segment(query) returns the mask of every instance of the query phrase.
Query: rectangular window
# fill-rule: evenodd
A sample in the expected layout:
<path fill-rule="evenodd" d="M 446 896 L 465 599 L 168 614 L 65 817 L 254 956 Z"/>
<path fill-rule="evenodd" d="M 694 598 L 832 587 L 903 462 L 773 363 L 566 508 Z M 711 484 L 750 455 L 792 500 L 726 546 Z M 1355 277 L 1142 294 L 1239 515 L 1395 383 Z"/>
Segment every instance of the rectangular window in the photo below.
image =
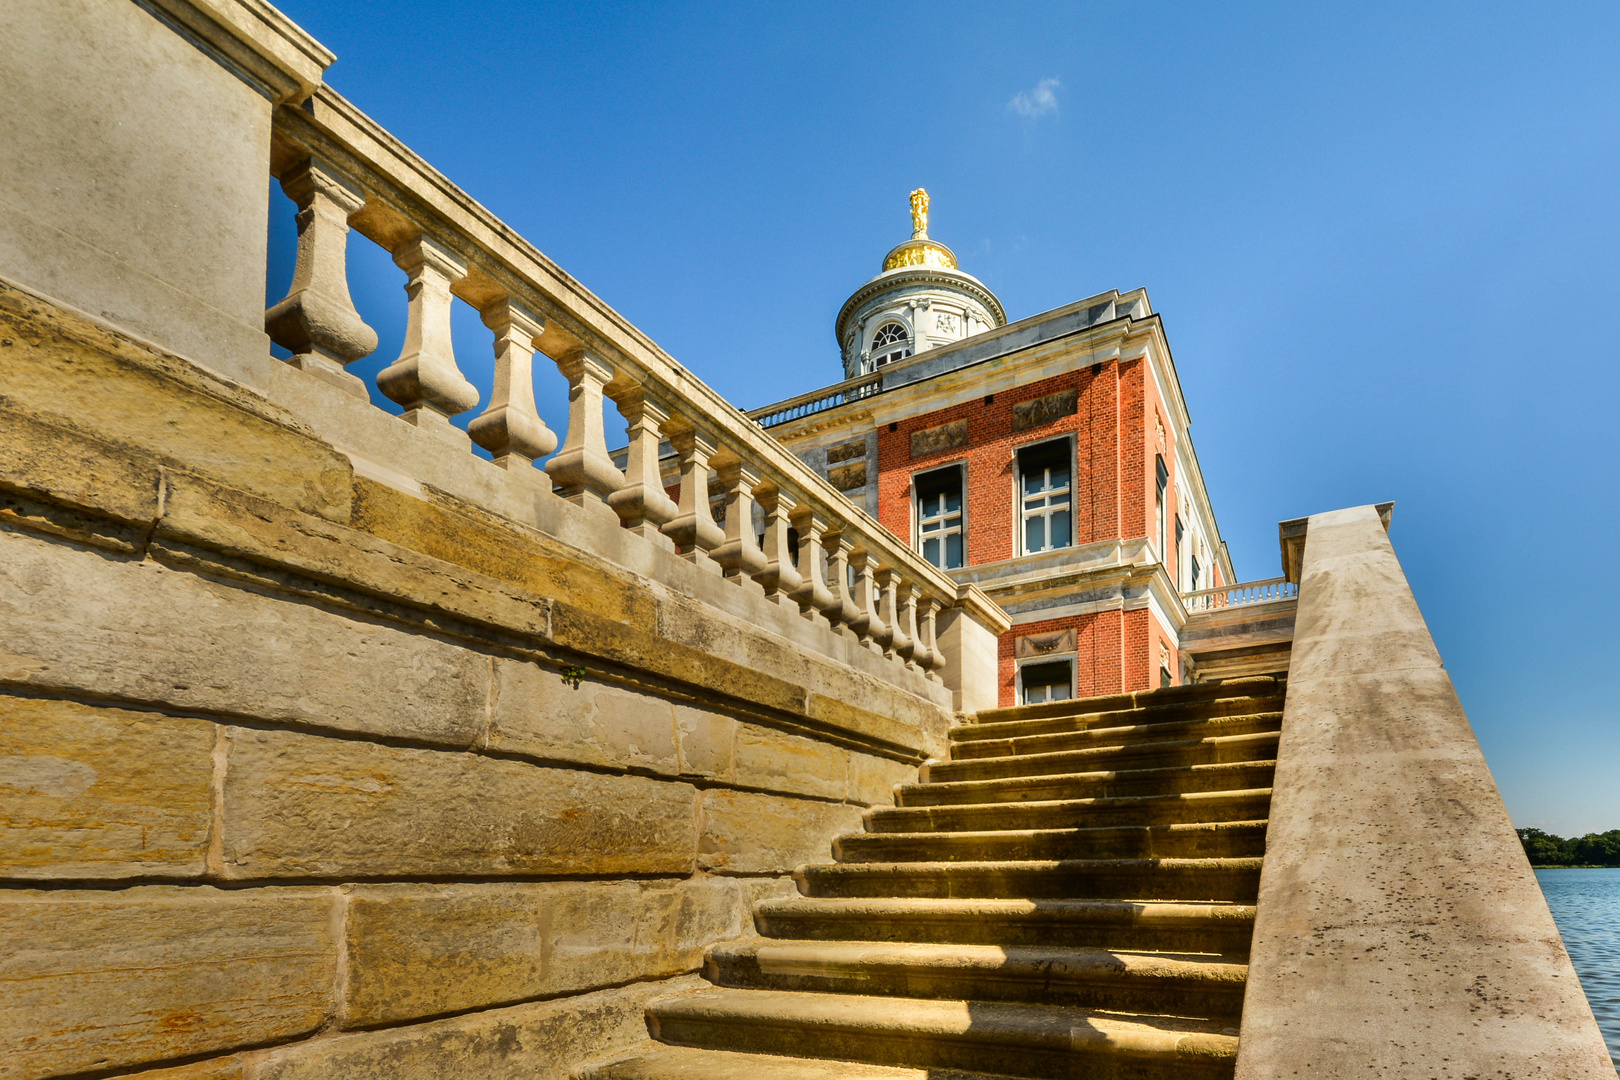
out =
<path fill-rule="evenodd" d="M 1067 547 L 1072 543 L 1072 475 L 1069 440 L 1060 439 L 1018 451 L 1021 510 L 1025 554 Z"/>
<path fill-rule="evenodd" d="M 1156 455 L 1156 463 L 1155 528 L 1158 552 L 1162 561 L 1166 554 L 1166 533 L 1165 496 L 1169 473 L 1162 455 Z"/>
<path fill-rule="evenodd" d="M 1073 694 L 1072 661 L 1063 660 L 1026 664 L 1019 670 L 1022 704 L 1033 704 L 1071 699 Z"/>
<path fill-rule="evenodd" d="M 1178 590 L 1184 591 L 1183 584 L 1182 568 L 1185 563 L 1184 554 L 1184 527 L 1179 512 L 1175 517 L 1175 540 L 1177 557 L 1175 578 Z"/>
<path fill-rule="evenodd" d="M 1190 556 L 1190 589 L 1187 591 L 1197 591 L 1199 587 L 1199 578 L 1201 570 L 1196 556 Z"/>
<path fill-rule="evenodd" d="M 929 563 L 944 570 L 963 567 L 964 549 L 962 470 L 956 465 L 919 475 L 915 481 L 916 489 L 919 551 Z"/>

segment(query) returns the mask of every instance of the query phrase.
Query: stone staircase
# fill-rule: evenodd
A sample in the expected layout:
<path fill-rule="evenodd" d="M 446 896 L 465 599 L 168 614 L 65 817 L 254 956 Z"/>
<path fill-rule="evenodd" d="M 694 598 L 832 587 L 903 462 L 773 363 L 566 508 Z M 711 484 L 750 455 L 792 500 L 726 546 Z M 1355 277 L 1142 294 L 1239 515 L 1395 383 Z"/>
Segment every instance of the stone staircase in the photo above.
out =
<path fill-rule="evenodd" d="M 971 1080 L 976 1077 L 1214 1078 L 1232 1076 L 1284 692 L 1281 680 L 1264 677 L 980 713 L 953 731 L 950 759 L 925 766 L 918 783 L 897 789 L 897 807 L 869 810 L 864 833 L 838 838 L 832 864 L 805 866 L 796 874 L 801 896 L 763 902 L 756 910 L 757 939 L 713 946 L 705 969 L 712 988 L 657 1000 L 647 1010 L 653 1042 L 583 1072 L 589 1080 L 791 1079 Z"/>

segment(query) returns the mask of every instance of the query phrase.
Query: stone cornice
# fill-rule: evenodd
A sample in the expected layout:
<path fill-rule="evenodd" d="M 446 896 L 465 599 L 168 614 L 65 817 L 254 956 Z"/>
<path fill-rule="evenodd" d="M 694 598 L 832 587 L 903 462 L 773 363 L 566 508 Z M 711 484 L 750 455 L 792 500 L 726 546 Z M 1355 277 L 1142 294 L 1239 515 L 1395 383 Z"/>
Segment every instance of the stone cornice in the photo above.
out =
<path fill-rule="evenodd" d="M 865 302 L 883 293 L 910 285 L 938 286 L 966 293 L 981 302 L 997 321 L 997 327 L 1007 325 L 1005 310 L 993 293 L 973 276 L 964 273 L 933 267 L 906 267 L 882 273 L 865 283 L 846 300 L 835 321 L 835 335 L 840 351 L 843 349 L 844 333 L 848 319 Z"/>

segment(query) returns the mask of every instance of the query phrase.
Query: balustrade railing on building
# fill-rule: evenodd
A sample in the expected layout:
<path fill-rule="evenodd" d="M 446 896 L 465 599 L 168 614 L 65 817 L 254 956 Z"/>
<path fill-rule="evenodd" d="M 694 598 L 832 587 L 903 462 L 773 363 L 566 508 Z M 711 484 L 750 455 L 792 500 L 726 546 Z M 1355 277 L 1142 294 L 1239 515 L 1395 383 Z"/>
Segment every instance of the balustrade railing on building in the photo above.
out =
<path fill-rule="evenodd" d="M 1190 592 L 1182 595 L 1184 609 L 1190 614 L 1206 611 L 1296 599 L 1298 586 L 1282 577 L 1273 578 Z"/>
<path fill-rule="evenodd" d="M 368 389 L 346 366 L 376 350 L 378 338 L 351 302 L 346 269 L 346 245 L 351 229 L 387 250 L 406 278 L 407 328 L 401 355 L 376 376 L 379 391 L 402 407 L 402 419 L 463 453 L 476 441 L 506 470 L 545 470 L 536 490 L 613 520 L 646 539 L 833 630 L 936 681 L 946 662 L 936 640 L 936 618 L 959 602 L 957 585 L 851 504 L 817 474 L 528 243 L 338 94 L 322 87 L 305 106 L 276 109 L 271 170 L 298 208 L 298 257 L 289 294 L 265 314 L 271 339 L 292 353 L 289 362 L 364 399 Z M 456 299 L 475 307 L 491 334 L 496 360 L 492 394 L 464 433 L 451 420 L 477 407 L 481 396 L 459 368 L 449 332 Z M 555 364 L 568 383 L 568 424 L 560 439 L 537 414 L 532 375 L 536 360 Z M 629 444 L 623 470 L 609 457 L 603 410 L 610 401 L 626 421 Z M 660 479 L 659 448 L 666 439 L 680 459 L 679 497 L 670 499 Z M 711 473 L 724 496 L 723 526 L 710 510 Z M 876 375 L 839 387 L 840 396 L 871 392 Z M 764 520 L 763 544 L 750 526 L 756 502 Z M 790 550 L 790 526 L 798 535 L 797 558 Z"/>
<path fill-rule="evenodd" d="M 882 388 L 882 372 L 873 372 L 841 383 L 749 412 L 747 416 L 763 427 L 770 427 L 807 417 L 880 392 Z"/>

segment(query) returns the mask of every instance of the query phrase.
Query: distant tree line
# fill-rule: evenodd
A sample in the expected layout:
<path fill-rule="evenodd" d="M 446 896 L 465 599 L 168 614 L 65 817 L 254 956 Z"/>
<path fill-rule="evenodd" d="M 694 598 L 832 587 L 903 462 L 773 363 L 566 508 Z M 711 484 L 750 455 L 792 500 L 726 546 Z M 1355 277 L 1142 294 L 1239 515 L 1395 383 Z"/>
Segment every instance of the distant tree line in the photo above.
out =
<path fill-rule="evenodd" d="M 1591 833 L 1578 838 L 1563 838 L 1535 828 L 1522 828 L 1517 831 L 1532 866 L 1587 866 L 1620 867 L 1620 828 L 1603 833 Z"/>

